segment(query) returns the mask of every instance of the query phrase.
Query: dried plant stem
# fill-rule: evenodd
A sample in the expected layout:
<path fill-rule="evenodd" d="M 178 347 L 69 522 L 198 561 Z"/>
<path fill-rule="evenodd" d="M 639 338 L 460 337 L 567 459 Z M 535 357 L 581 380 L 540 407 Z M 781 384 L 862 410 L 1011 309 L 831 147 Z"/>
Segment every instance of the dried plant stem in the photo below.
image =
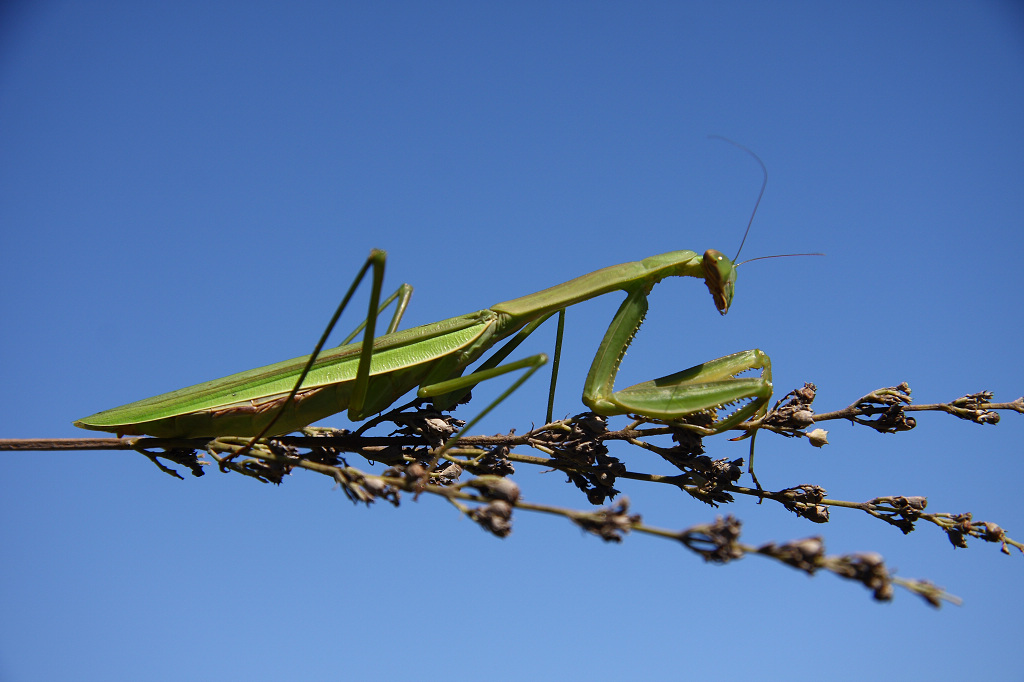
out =
<path fill-rule="evenodd" d="M 353 502 L 368 504 L 381 499 L 398 506 L 401 492 L 441 497 L 491 533 L 502 537 L 511 532 L 513 509 L 560 516 L 607 541 L 620 542 L 629 531 L 674 540 L 712 562 L 722 563 L 753 554 L 769 557 L 811 574 L 821 569 L 866 585 L 877 599 L 890 599 L 894 584 L 906 588 L 934 605 L 955 599 L 928 582 L 895 578 L 876 554 L 826 556 L 820 537 L 756 547 L 739 542 L 740 522 L 731 516 L 680 531 L 646 525 L 623 496 L 610 506 L 582 510 L 522 500 L 518 486 L 509 476 L 519 464 L 558 470 L 596 506 L 614 499 L 620 492 L 613 487 L 618 479 L 670 485 L 711 506 L 731 503 L 737 494 L 774 502 L 815 523 L 828 523 L 830 508 L 856 509 L 910 534 L 921 520 L 940 528 L 955 547 L 966 547 L 968 537 L 998 544 L 1005 555 L 1011 546 L 1024 552 L 1024 544 L 1007 536 L 997 524 L 973 520 L 971 513 L 926 512 L 927 500 L 924 496 L 885 496 L 862 502 L 830 499 L 821 486 L 806 484 L 775 491 L 738 486 L 743 460 L 714 460 L 703 454 L 703 438 L 713 435 L 702 423 L 658 422 L 637 418 L 620 431 L 610 431 L 604 419 L 590 413 L 552 422 L 522 434 L 461 437 L 452 447 L 440 447 L 463 426 L 459 420 L 441 415 L 417 400 L 365 422 L 356 432 L 309 428 L 300 436 L 283 436 L 251 444 L 248 438 L 183 439 L 131 438 L 0 439 L 0 451 L 134 450 L 143 454 L 166 474 L 183 478 L 163 461 L 183 466 L 199 477 L 210 463 L 195 454 L 204 450 L 223 470 L 278 484 L 295 468 L 329 476 Z M 815 415 L 811 407 L 817 390 L 812 383 L 783 396 L 765 416 L 736 426 L 741 439 L 762 429 L 792 438 L 805 438 L 816 447 L 827 445 L 827 432 L 815 426 L 838 419 L 886 433 L 909 431 L 918 424 L 910 412 L 940 412 L 979 424 L 997 425 L 1002 411 L 1024 414 L 1024 398 L 995 404 L 989 392 L 970 394 L 946 403 L 912 405 L 907 384 L 875 390 L 841 409 Z M 669 474 L 630 471 L 605 445 L 616 440 L 657 455 L 675 469 Z M 381 475 L 351 467 L 343 456 L 350 453 L 388 466 Z M 365 435 L 371 427 L 392 423 L 397 430 L 386 436 Z M 673 445 L 655 444 L 649 439 L 670 436 Z M 513 451 L 527 446 L 541 455 Z"/>

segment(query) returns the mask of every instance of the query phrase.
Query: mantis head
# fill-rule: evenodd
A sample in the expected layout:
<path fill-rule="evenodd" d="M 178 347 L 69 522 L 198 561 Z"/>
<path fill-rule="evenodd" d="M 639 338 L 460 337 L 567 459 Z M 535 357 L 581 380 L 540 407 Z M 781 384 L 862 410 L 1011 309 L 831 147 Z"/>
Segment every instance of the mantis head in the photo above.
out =
<path fill-rule="evenodd" d="M 739 248 L 734 259 L 730 260 L 717 250 L 707 250 L 703 256 L 702 267 L 706 284 L 714 299 L 715 304 L 720 314 L 725 315 L 732 303 L 737 265 L 753 261 L 771 258 L 794 256 L 823 256 L 823 253 L 787 254 L 754 258 L 738 263 L 733 263 L 739 256 L 750 230 L 756 212 L 764 193 L 767 181 L 767 170 L 761 159 L 750 149 L 727 138 L 715 135 L 709 137 L 721 139 L 734 145 L 750 154 L 761 166 L 763 173 L 763 179 L 760 191 Z"/>
<path fill-rule="evenodd" d="M 707 250 L 703 256 L 702 265 L 706 285 L 712 295 L 717 309 L 724 316 L 727 312 L 732 302 L 736 277 L 736 268 L 732 261 L 717 250 Z"/>

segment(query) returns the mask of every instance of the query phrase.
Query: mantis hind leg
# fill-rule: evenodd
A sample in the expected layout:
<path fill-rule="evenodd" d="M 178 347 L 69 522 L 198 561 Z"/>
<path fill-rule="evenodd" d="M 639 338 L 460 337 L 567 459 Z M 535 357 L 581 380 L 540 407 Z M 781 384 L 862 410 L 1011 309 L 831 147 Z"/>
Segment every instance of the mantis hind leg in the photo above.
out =
<path fill-rule="evenodd" d="M 377 318 L 382 308 L 380 300 L 386 257 L 386 252 L 374 248 L 354 279 L 315 347 L 291 391 L 281 404 L 272 420 L 240 451 L 231 458 L 241 456 L 248 452 L 258 440 L 268 433 L 281 416 L 288 405 L 293 402 L 304 381 L 349 302 L 368 271 L 373 270 L 368 314 L 363 326 L 364 330 L 364 340 L 349 404 L 349 413 L 361 411 L 366 397 L 369 380 L 369 374 Z M 411 293 L 411 286 L 403 300 L 399 302 L 399 308 L 391 325 L 396 327 Z M 403 285 L 389 300 L 399 297 L 407 285 Z"/>
<path fill-rule="evenodd" d="M 760 350 L 743 351 L 656 379 L 615 391 L 614 381 L 625 352 L 640 326 L 647 309 L 646 293 L 642 288 L 630 292 L 613 319 L 592 364 L 584 389 L 583 402 L 596 412 L 606 416 L 630 413 L 661 420 L 675 420 L 700 412 L 718 411 L 738 403 L 745 403 L 733 413 L 712 423 L 708 432 L 716 433 L 732 427 L 766 408 L 772 393 L 770 358 Z M 760 368 L 761 376 L 737 377 L 741 372 Z"/>
<path fill-rule="evenodd" d="M 413 292 L 413 287 L 406 283 L 404 283 L 386 299 L 380 303 L 376 311 L 376 315 L 378 318 L 382 311 L 393 302 L 397 300 L 395 312 L 385 334 L 389 334 L 396 331 L 405 312 Z M 364 329 L 367 322 L 364 320 L 338 345 L 341 346 L 348 344 Z"/>

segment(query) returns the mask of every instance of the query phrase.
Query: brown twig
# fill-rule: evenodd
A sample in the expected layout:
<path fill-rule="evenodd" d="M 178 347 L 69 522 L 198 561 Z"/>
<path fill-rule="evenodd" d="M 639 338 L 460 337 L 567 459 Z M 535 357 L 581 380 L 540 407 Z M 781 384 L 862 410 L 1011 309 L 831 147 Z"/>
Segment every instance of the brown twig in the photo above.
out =
<path fill-rule="evenodd" d="M 619 541 L 630 531 L 678 540 L 710 561 L 723 562 L 749 554 L 767 556 L 809 573 L 822 569 L 867 585 L 878 600 L 891 598 L 893 584 L 905 587 L 935 605 L 949 596 L 929 583 L 894 579 L 877 556 L 868 554 L 826 558 L 820 539 L 814 538 L 778 545 L 747 546 L 738 542 L 738 521 L 730 517 L 679 532 L 643 525 L 639 515 L 629 513 L 626 499 L 598 510 L 577 510 L 523 501 L 518 486 L 508 478 L 517 463 L 559 470 L 597 506 L 617 497 L 617 479 L 672 485 L 703 502 L 716 506 L 732 502 L 737 494 L 772 501 L 815 523 L 827 523 L 831 507 L 860 510 L 909 534 L 921 520 L 939 527 L 956 547 L 966 547 L 969 536 L 998 544 L 1007 555 L 1011 546 L 1024 552 L 1024 544 L 1012 539 L 995 523 L 973 521 L 971 514 L 926 513 L 927 499 L 919 496 L 888 496 L 860 502 L 829 499 L 823 487 L 807 484 L 775 491 L 738 486 L 743 460 L 713 460 L 703 453 L 703 437 L 713 434 L 700 414 L 688 423 L 651 421 L 639 417 L 622 430 L 610 431 L 604 418 L 588 413 L 547 424 L 518 435 L 466 436 L 441 455 L 442 465 L 435 470 L 428 464 L 438 458 L 437 446 L 462 425 L 415 400 L 366 423 L 356 432 L 309 428 L 300 436 L 285 436 L 259 442 L 249 450 L 249 438 L 156 439 L 146 438 L 0 439 L 0 451 L 134 450 L 142 453 L 165 473 L 181 479 L 181 475 L 160 460 L 186 467 L 199 477 L 209 463 L 196 453 L 204 451 L 224 469 L 277 485 L 295 468 L 330 476 L 353 502 L 369 504 L 380 498 L 398 506 L 400 491 L 440 495 L 488 531 L 503 537 L 510 532 L 513 509 L 564 516 L 581 528 L 608 541 Z M 766 415 L 734 427 L 746 436 L 763 429 L 789 437 L 803 437 L 819 448 L 827 443 L 827 431 L 812 426 L 839 418 L 886 434 L 910 430 L 917 424 L 909 412 L 937 411 L 980 424 L 997 424 L 1002 410 L 1024 414 L 1024 397 L 1008 403 L 993 403 L 991 393 L 980 391 L 943 404 L 912 405 L 907 384 L 878 389 L 835 411 L 815 414 L 811 408 L 817 390 L 811 383 L 782 397 Z M 607 450 L 608 441 L 623 441 L 660 456 L 675 469 L 669 475 L 631 471 Z M 349 452 L 390 467 L 380 476 L 350 467 L 343 457 Z M 366 430 L 389 421 L 397 427 L 389 436 L 367 436 Z M 648 439 L 671 435 L 673 445 L 657 445 Z M 514 452 L 526 446 L 544 456 Z M 467 471 L 472 478 L 459 482 Z"/>

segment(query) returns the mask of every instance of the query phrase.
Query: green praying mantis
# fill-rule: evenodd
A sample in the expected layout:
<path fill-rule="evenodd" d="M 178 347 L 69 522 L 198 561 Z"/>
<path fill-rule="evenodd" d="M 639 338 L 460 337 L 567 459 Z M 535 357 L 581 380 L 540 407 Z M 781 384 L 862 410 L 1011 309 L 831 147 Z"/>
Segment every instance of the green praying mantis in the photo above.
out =
<path fill-rule="evenodd" d="M 627 294 L 600 344 L 584 386 L 583 403 L 601 415 L 637 414 L 659 420 L 672 420 L 742 401 L 748 402 L 710 427 L 714 432 L 728 429 L 760 410 L 772 395 L 770 358 L 759 349 L 744 351 L 617 391 L 613 385 L 622 359 L 647 310 L 647 295 L 656 283 L 668 276 L 703 277 L 721 314 L 726 314 L 732 302 L 736 271 L 734 263 L 718 251 L 677 251 L 602 269 L 559 285 L 476 312 L 402 331 L 396 331 L 405 301 L 401 301 L 387 333 L 374 338 L 386 253 L 374 250 L 332 320 L 332 327 L 368 268 L 374 271 L 363 343 L 348 343 L 325 351 L 236 374 L 107 410 L 74 422 L 78 427 L 127 435 L 147 435 L 163 438 L 275 435 L 291 432 L 346 409 L 350 420 L 359 422 L 387 408 L 416 386 L 419 398 L 433 398 L 438 409 L 452 408 L 477 382 L 517 370 L 527 370 L 510 392 L 548 361 L 545 354 L 538 354 L 503 365 L 499 363 L 551 315 L 575 304 L 619 289 Z M 513 337 L 470 375 L 462 376 L 464 370 L 500 341 Z M 760 368 L 760 376 L 736 377 L 741 372 Z"/>
<path fill-rule="evenodd" d="M 469 314 L 402 331 L 398 327 L 413 290 L 406 284 L 380 304 L 386 253 L 375 249 L 358 273 L 312 354 L 214 380 L 106 410 L 74 422 L 77 427 L 126 435 L 147 435 L 160 438 L 251 437 L 250 447 L 259 437 L 285 434 L 347 409 L 349 420 L 360 421 L 382 412 L 414 388 L 419 398 L 431 398 L 438 409 L 452 409 L 478 383 L 513 371 L 524 371 L 517 381 L 462 429 L 463 434 L 548 361 L 544 353 L 503 364 L 506 357 L 547 319 L 575 304 L 616 291 L 627 294 L 597 349 L 583 389 L 583 403 L 600 415 L 636 414 L 649 419 L 672 421 L 705 411 L 714 417 L 704 433 L 722 432 L 766 411 L 772 392 L 771 362 L 765 353 L 757 349 L 743 351 L 616 391 L 614 385 L 621 361 L 648 309 L 647 297 L 655 285 L 668 276 L 703 278 L 719 313 L 725 316 L 732 303 L 737 272 L 735 263 L 718 251 L 675 251 L 598 270 L 564 283 Z M 368 317 L 339 347 L 323 350 L 326 340 L 362 280 L 372 270 Z M 377 318 L 389 304 L 397 301 L 396 310 L 384 335 L 375 336 Z M 469 367 L 502 340 L 506 343 L 470 374 L 462 376 Z M 717 414 L 736 404 L 739 408 L 724 417 Z M 362 329 L 362 342 L 350 343 Z M 736 376 L 753 369 L 755 375 Z"/>

